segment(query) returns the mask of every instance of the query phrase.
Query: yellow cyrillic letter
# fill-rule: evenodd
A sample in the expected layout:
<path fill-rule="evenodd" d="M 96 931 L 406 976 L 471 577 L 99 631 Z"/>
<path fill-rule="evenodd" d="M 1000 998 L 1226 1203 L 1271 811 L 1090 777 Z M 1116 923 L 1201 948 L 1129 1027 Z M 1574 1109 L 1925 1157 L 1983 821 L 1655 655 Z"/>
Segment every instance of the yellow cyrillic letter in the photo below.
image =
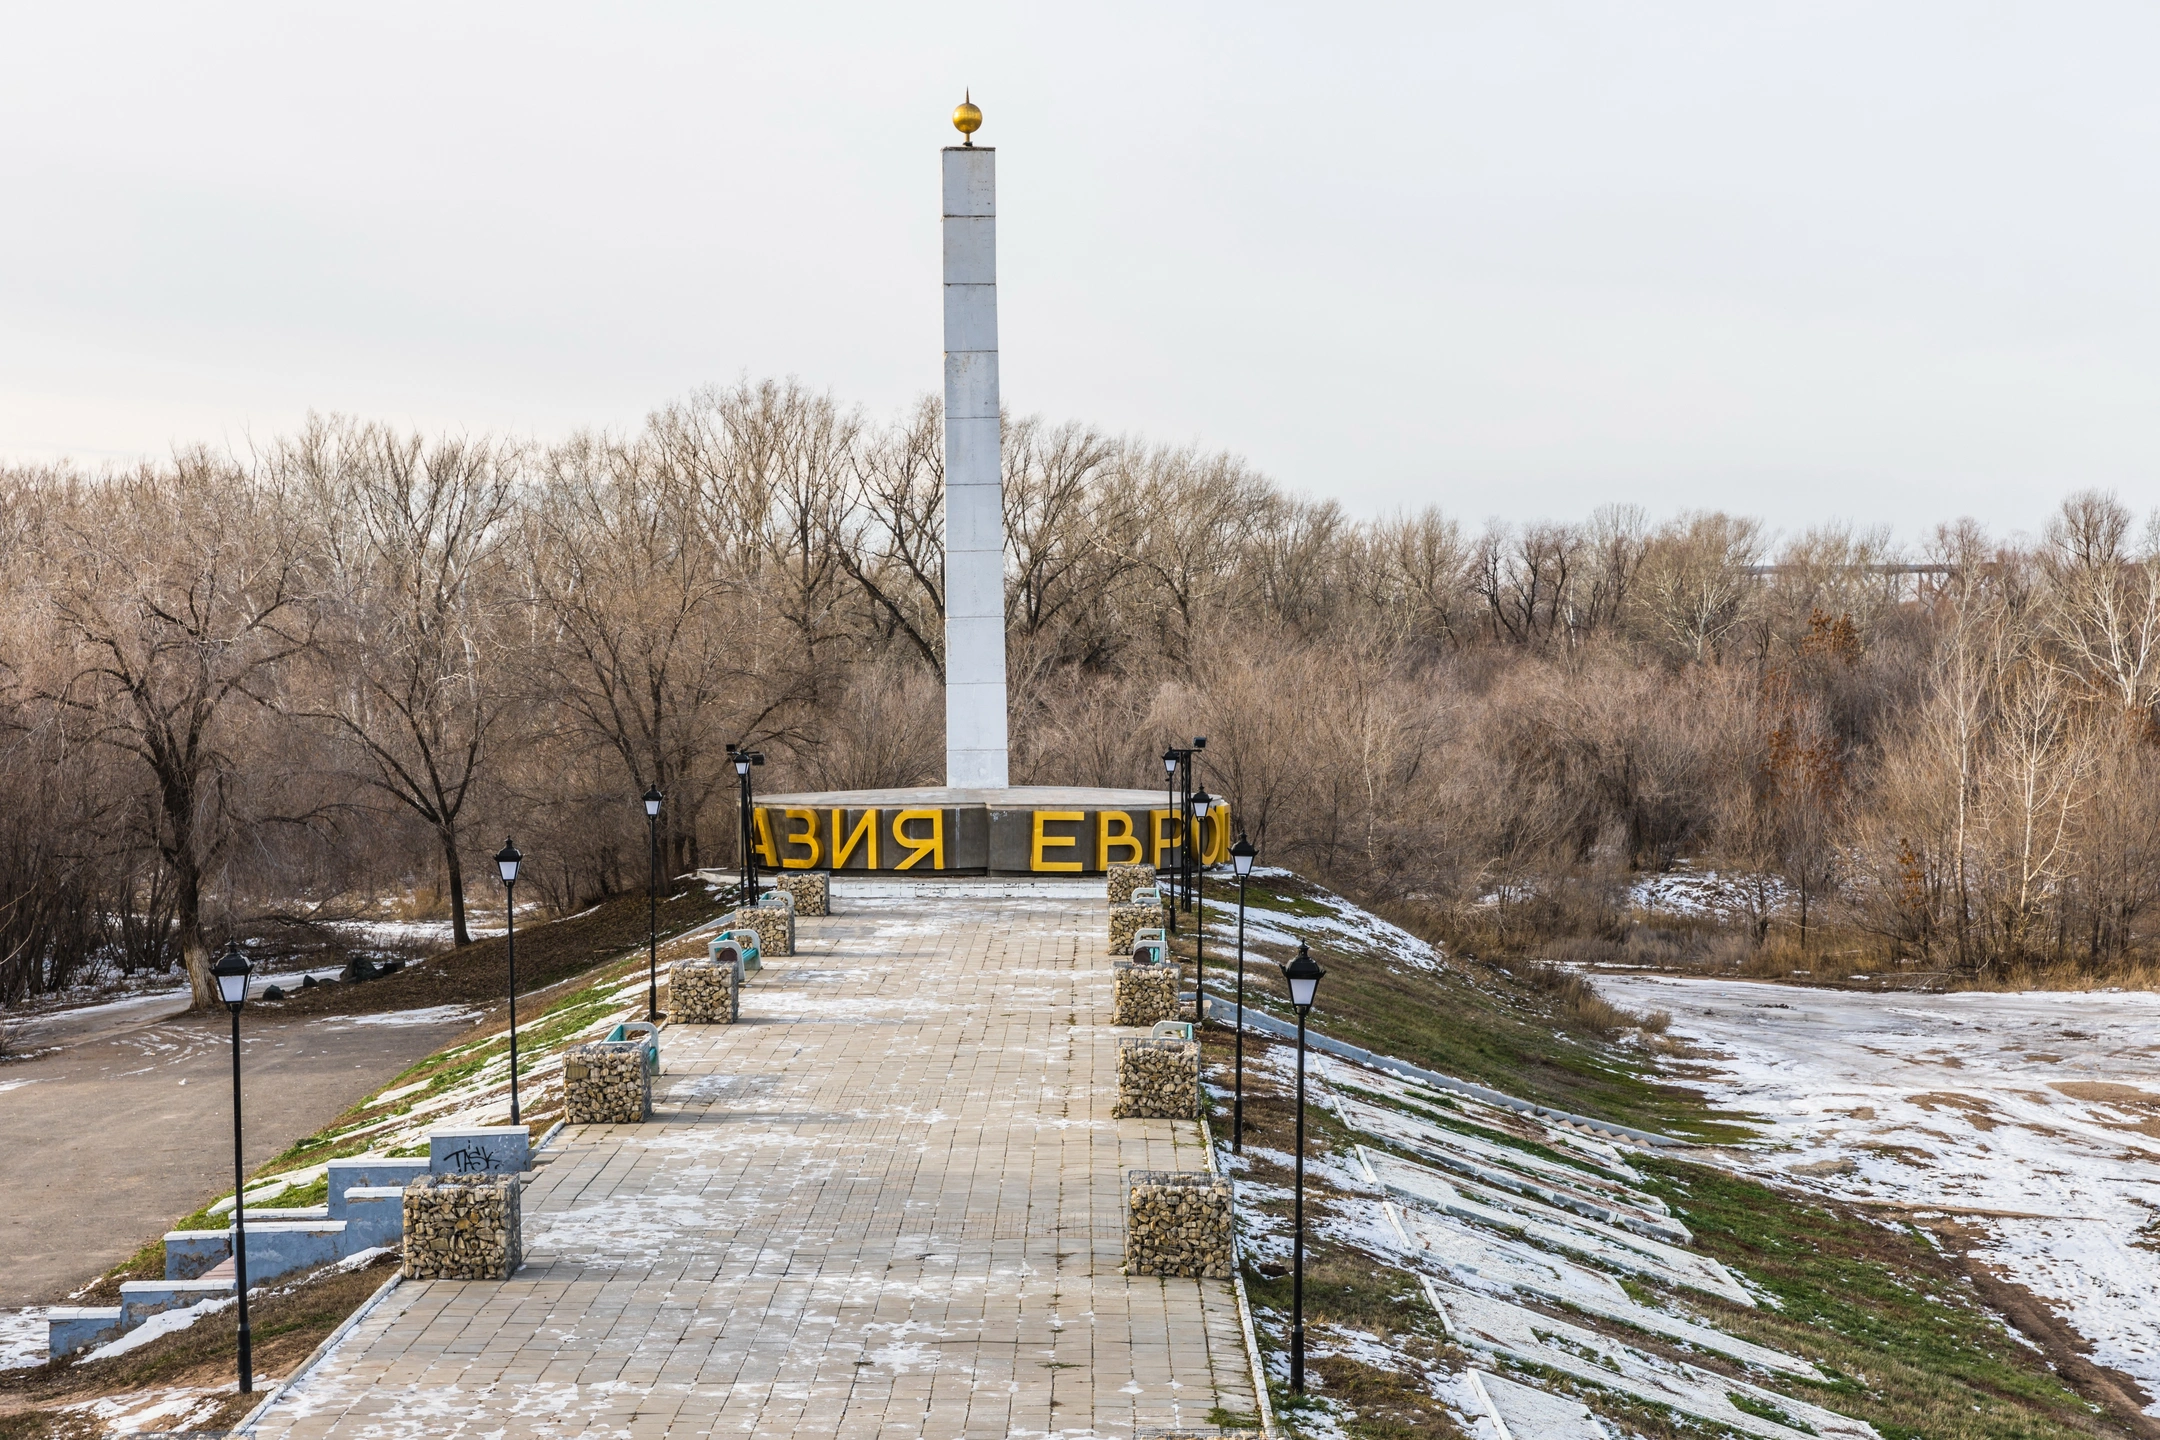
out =
<path fill-rule="evenodd" d="M 832 844 L 832 868 L 836 871 L 842 868 L 859 844 L 866 848 L 866 868 L 873 871 L 879 868 L 878 851 L 878 824 L 881 812 L 875 808 L 867 810 L 843 843 L 844 809 L 836 807 L 831 810 Z"/>
<path fill-rule="evenodd" d="M 1130 815 L 1121 811 L 1106 810 L 1098 812 L 1097 869 L 1107 870 L 1110 860 L 1110 851 L 1113 846 L 1129 851 L 1127 859 L 1119 863 L 1138 863 L 1145 859 L 1145 848 L 1141 840 L 1133 832 Z"/>
<path fill-rule="evenodd" d="M 1178 812 L 1166 809 L 1156 809 L 1150 811 L 1153 834 L 1153 863 L 1159 871 L 1163 866 L 1166 852 L 1177 847 L 1181 843 L 1177 835 L 1182 826 Z"/>
<path fill-rule="evenodd" d="M 1079 842 L 1076 837 L 1049 836 L 1045 832 L 1045 824 L 1051 822 L 1082 822 L 1085 813 L 1076 811 L 1050 811 L 1036 810 L 1033 814 L 1031 870 L 1039 872 L 1079 872 L 1085 868 L 1079 859 L 1051 861 L 1044 858 L 1046 848 L 1077 848 Z"/>
<path fill-rule="evenodd" d="M 942 811 L 938 809 L 908 809 L 897 813 L 891 832 L 896 843 L 910 852 L 907 858 L 894 866 L 896 871 L 904 871 L 913 867 L 927 855 L 931 858 L 932 870 L 942 871 L 944 862 Z M 931 826 L 928 838 L 918 839 L 906 834 L 906 825 L 912 820 L 927 820 Z"/>
<path fill-rule="evenodd" d="M 753 848 L 769 869 L 778 870 L 781 866 L 774 843 L 769 813 L 765 807 L 756 807 L 753 812 L 754 826 Z"/>
<path fill-rule="evenodd" d="M 785 843 L 791 846 L 806 845 L 811 853 L 807 858 L 782 857 L 783 868 L 796 869 L 808 869 L 816 867 L 823 855 L 818 836 L 818 827 L 814 810 L 802 808 L 789 808 L 784 813 L 789 821 L 799 820 L 805 827 L 800 833 L 790 833 L 784 836 Z"/>
<path fill-rule="evenodd" d="M 1230 810 L 1227 802 L 1220 802 L 1211 810 L 1213 826 L 1209 839 L 1209 846 L 1204 863 L 1213 864 L 1227 863 L 1230 858 L 1230 838 L 1233 832 Z"/>

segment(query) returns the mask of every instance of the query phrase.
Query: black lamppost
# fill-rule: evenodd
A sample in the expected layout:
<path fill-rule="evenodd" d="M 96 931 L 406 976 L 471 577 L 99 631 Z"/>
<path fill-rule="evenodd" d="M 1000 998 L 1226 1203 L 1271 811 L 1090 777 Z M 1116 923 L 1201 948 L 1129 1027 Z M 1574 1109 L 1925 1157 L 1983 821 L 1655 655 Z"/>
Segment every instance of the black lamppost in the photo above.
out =
<path fill-rule="evenodd" d="M 765 764 L 765 757 L 760 753 L 730 744 L 727 749 L 739 779 L 740 845 L 742 861 L 742 907 L 749 907 L 757 904 L 757 876 L 754 846 L 754 818 L 751 768 Z"/>
<path fill-rule="evenodd" d="M 1166 772 L 1166 805 L 1179 818 L 1182 827 L 1176 871 L 1177 881 L 1171 890 L 1172 904 L 1168 907 L 1169 933 L 1176 934 L 1178 908 L 1192 911 L 1194 888 L 1193 875 L 1196 853 L 1192 840 L 1196 771 L 1195 756 L 1207 743 L 1205 737 L 1196 737 L 1190 747 L 1167 746 L 1162 758 Z M 1182 799 L 1179 779 L 1182 770 Z M 1163 878 L 1158 873 L 1158 885 Z"/>
<path fill-rule="evenodd" d="M 1176 781 L 1180 763 L 1180 753 L 1174 746 L 1165 749 L 1162 759 L 1166 773 L 1166 810 L 1174 814 L 1178 811 Z M 1159 888 L 1166 888 L 1174 903 L 1166 908 L 1168 916 L 1168 930 L 1173 936 L 1176 932 L 1175 884 L 1165 886 L 1166 876 L 1158 872 L 1157 881 Z"/>
<path fill-rule="evenodd" d="M 1293 1248 L 1293 1300 L 1290 1363 L 1290 1389 L 1295 1395 L 1304 1393 L 1304 1331 L 1302 1313 L 1302 1277 L 1304 1256 L 1303 1187 L 1305 1147 L 1305 1082 L 1306 1020 L 1324 971 L 1311 957 L 1305 943 L 1301 941 L 1297 954 L 1282 971 L 1298 1016 L 1297 1049 L 1295 1170 Z"/>
<path fill-rule="evenodd" d="M 510 1122 L 514 1125 L 522 1124 L 517 1087 L 517 1027 L 515 1003 L 517 990 L 515 971 L 514 928 L 514 890 L 522 855 L 507 836 L 505 846 L 494 858 L 506 891 L 506 939 L 509 987 L 509 1021 Z"/>
<path fill-rule="evenodd" d="M 1204 869 L 1196 868 L 1194 872 L 1195 951 L 1196 958 L 1195 1017 L 1196 1031 L 1204 1028 L 1205 1006 L 1204 983 L 1204 951 L 1205 929 L 1204 904 Z M 1192 798 L 1195 817 L 1204 817 L 1214 800 L 1203 790 L 1195 792 Z M 1190 841 L 1197 832 L 1197 820 L 1187 835 Z"/>
<path fill-rule="evenodd" d="M 242 1154 L 242 1123 L 240 1041 L 239 1018 L 245 1002 L 252 967 L 235 940 L 229 942 L 212 971 L 221 997 L 232 1015 L 234 1151 L 236 1185 L 233 1210 L 233 1241 L 238 1319 L 238 1390 L 244 1394 L 252 1393 L 251 1332 L 247 1307 L 248 1284 L 244 1224 L 244 1162 Z"/>
<path fill-rule="evenodd" d="M 1197 752 L 1206 747 L 1206 737 L 1195 737 L 1191 746 L 1183 751 L 1184 839 L 1180 854 L 1180 868 L 1183 875 L 1182 898 L 1185 910 L 1192 912 L 1195 907 L 1195 889 L 1197 881 L 1199 851 L 1195 841 L 1196 822 L 1195 801 L 1199 793 L 1196 789 L 1197 775 Z"/>
<path fill-rule="evenodd" d="M 657 1006 L 657 893 L 659 857 L 656 823 L 665 797 L 655 784 L 643 795 L 642 800 L 648 818 L 649 838 L 649 1022 L 657 1024 L 660 1018 Z"/>
<path fill-rule="evenodd" d="M 1245 949 L 1244 945 L 1246 886 L 1257 852 L 1242 830 L 1230 852 L 1239 890 L 1238 907 L 1235 1059 L 1233 1115 L 1233 1153 L 1242 1153 L 1242 1018 L 1245 972 Z"/>

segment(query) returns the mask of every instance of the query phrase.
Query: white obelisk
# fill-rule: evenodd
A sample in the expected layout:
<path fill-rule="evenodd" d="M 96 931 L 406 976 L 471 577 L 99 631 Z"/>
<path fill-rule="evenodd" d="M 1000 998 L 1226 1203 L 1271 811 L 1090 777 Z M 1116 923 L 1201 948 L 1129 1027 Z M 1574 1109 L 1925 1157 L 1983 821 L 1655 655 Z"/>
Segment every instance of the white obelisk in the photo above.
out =
<path fill-rule="evenodd" d="M 1008 728 L 1004 601 L 1004 550 L 1001 474 L 1001 427 L 997 338 L 994 149 L 971 144 L 981 113 L 966 102 L 954 114 L 954 124 L 970 137 L 968 144 L 943 150 L 943 242 L 945 357 L 945 638 L 948 786 L 1005 788 L 1008 784 Z"/>

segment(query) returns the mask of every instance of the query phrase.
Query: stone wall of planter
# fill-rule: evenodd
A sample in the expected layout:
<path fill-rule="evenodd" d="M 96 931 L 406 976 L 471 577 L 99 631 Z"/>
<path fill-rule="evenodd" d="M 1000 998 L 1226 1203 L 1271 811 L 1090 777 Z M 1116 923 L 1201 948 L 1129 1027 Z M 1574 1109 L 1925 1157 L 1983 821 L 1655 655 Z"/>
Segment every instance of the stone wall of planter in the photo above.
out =
<path fill-rule="evenodd" d="M 671 1020 L 679 1024 L 731 1024 L 739 1018 L 739 998 L 734 965 L 715 964 L 704 957 L 675 962 L 671 973 L 670 988 Z"/>
<path fill-rule="evenodd" d="M 794 898 L 796 914 L 800 917 L 825 916 L 830 914 L 830 898 L 829 875 L 824 872 L 784 872 L 774 878 L 772 886 Z"/>
<path fill-rule="evenodd" d="M 566 1123 L 638 1123 L 651 1117 L 650 1076 L 646 1061 L 646 1046 L 640 1041 L 588 1043 L 571 1047 L 564 1053 L 563 1078 Z"/>
<path fill-rule="evenodd" d="M 1117 1054 L 1117 1088 L 1113 1114 L 1114 1118 L 1148 1118 L 1193 1119 L 1198 1115 L 1200 1062 L 1198 1043 L 1187 1040 L 1151 1039 L 1120 1039 Z"/>
<path fill-rule="evenodd" d="M 1167 928 L 1167 917 L 1162 907 L 1153 904 L 1111 904 L 1108 913 L 1108 953 L 1121 956 L 1130 956 L 1136 932 L 1144 928 Z"/>
<path fill-rule="evenodd" d="M 432 1174 L 416 1177 L 405 1186 L 403 1200 L 403 1275 L 410 1279 L 506 1280 L 522 1262 L 521 1182 L 517 1174 Z"/>
<path fill-rule="evenodd" d="M 1178 968 L 1170 965 L 1142 965 L 1124 961 L 1113 964 L 1113 1025 L 1149 1027 L 1160 1021 L 1176 1018 L 1178 1006 L 1177 994 L 1180 975 Z"/>
<path fill-rule="evenodd" d="M 1154 887 L 1158 878 L 1154 866 L 1144 863 L 1115 863 L 1107 867 L 1107 888 L 1109 902 L 1113 905 L 1128 903 L 1134 891 Z"/>
<path fill-rule="evenodd" d="M 1125 1254 L 1125 1273 L 1198 1278 L 1229 1278 L 1233 1268 L 1232 1187 L 1230 1180 L 1207 1172 L 1132 1170 L 1127 1173 L 1127 1232 Z"/>
<path fill-rule="evenodd" d="M 754 929 L 759 933 L 761 957 L 793 956 L 792 917 L 783 906 L 758 906 L 739 909 L 731 913 L 722 924 L 728 929 Z"/>

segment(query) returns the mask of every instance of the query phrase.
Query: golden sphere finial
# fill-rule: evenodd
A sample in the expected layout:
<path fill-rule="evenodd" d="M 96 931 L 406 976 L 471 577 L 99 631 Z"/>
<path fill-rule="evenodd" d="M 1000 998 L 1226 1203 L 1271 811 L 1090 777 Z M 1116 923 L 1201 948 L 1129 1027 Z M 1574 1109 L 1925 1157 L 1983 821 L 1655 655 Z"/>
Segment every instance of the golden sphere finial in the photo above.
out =
<path fill-rule="evenodd" d="M 967 137 L 963 144 L 972 148 L 972 135 L 982 124 L 982 111 L 971 103 L 971 92 L 964 90 L 964 101 L 952 114 L 952 122 L 955 128 Z"/>

